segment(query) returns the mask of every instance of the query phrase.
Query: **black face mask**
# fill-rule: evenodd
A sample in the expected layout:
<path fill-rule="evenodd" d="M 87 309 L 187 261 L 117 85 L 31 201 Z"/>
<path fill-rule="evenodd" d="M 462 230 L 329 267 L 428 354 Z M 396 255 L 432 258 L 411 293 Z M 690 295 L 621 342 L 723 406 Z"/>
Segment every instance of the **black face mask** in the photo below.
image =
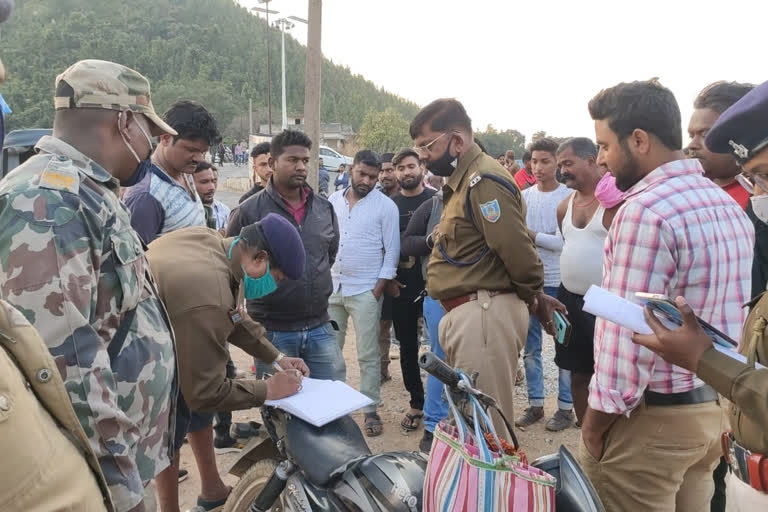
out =
<path fill-rule="evenodd" d="M 453 172 L 455 170 L 458 157 L 451 156 L 450 151 L 451 142 L 450 140 L 443 155 L 435 161 L 427 162 L 426 165 L 427 169 L 437 176 L 446 177 L 450 176 Z"/>

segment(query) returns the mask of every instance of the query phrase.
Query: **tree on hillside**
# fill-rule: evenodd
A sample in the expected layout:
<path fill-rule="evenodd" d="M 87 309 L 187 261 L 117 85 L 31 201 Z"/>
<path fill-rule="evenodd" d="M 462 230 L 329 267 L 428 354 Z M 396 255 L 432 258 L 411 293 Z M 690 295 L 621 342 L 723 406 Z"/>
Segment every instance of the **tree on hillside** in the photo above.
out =
<path fill-rule="evenodd" d="M 409 134 L 409 123 L 401 113 L 393 108 L 389 108 L 383 111 L 369 110 L 358 133 L 356 142 L 361 148 L 370 149 L 380 153 L 389 152 L 396 152 L 405 147 L 409 147 L 413 144 Z"/>
<path fill-rule="evenodd" d="M 154 107 L 161 112 L 178 99 L 197 99 L 212 111 L 222 129 L 232 131 L 232 120 L 239 115 L 247 115 L 249 100 L 253 101 L 254 112 L 266 112 L 267 96 L 266 39 L 270 43 L 271 99 L 273 119 L 279 122 L 280 96 L 280 34 L 278 29 L 267 27 L 266 22 L 230 0 L 18 0 L 16 12 L 2 27 L 2 57 L 9 75 L 2 92 L 14 112 L 7 119 L 9 129 L 51 126 L 54 112 L 52 95 L 55 76 L 80 59 L 111 60 L 136 69 L 151 80 Z M 419 110 L 417 105 L 383 89 L 325 58 L 322 65 L 321 119 L 325 122 L 341 122 L 359 130 L 366 112 L 372 108 L 381 112 L 391 107 L 409 120 Z M 304 104 L 305 47 L 286 33 L 286 65 L 288 112 L 302 112 Z M 267 123 L 265 117 L 254 118 L 254 124 Z M 235 131 L 223 135 L 236 137 Z"/>
<path fill-rule="evenodd" d="M 525 143 L 525 136 L 517 130 L 511 129 L 499 131 L 489 124 L 484 132 L 476 132 L 475 135 L 483 144 L 490 155 L 494 157 L 504 153 L 507 150 L 513 150 L 517 158 L 521 158 L 524 151 Z"/>
<path fill-rule="evenodd" d="M 567 140 L 572 137 L 558 137 L 550 135 L 549 136 L 545 130 L 541 130 L 534 133 L 532 137 L 532 141 L 535 141 L 541 138 L 547 137 L 553 140 L 559 144 Z"/>

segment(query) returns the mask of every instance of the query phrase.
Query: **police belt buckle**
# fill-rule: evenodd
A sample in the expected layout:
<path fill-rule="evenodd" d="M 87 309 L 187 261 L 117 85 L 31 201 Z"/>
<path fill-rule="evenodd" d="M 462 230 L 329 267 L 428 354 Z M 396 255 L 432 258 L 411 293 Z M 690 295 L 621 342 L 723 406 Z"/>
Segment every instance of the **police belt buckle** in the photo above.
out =
<path fill-rule="evenodd" d="M 736 442 L 731 432 L 723 432 L 722 442 L 725 458 L 735 476 L 752 487 L 752 488 L 765 494 L 768 494 L 768 459 L 763 455 L 751 452 Z"/>

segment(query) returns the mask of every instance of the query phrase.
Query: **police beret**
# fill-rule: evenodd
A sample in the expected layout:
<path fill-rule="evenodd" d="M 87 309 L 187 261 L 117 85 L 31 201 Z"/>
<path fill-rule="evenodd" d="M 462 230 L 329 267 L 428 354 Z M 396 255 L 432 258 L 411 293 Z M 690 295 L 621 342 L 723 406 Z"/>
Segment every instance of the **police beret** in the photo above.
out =
<path fill-rule="evenodd" d="M 269 248 L 270 255 L 275 261 L 280 270 L 290 279 L 296 280 L 303 276 L 305 265 L 305 250 L 298 231 L 292 223 L 280 215 L 274 213 L 270 213 L 256 223 L 260 227 Z"/>
<path fill-rule="evenodd" d="M 752 90 L 735 103 L 723 113 L 709 131 L 706 137 L 706 146 L 710 151 L 718 153 L 730 153 L 734 155 L 739 163 L 743 164 L 768 146 L 768 82 L 765 82 Z"/>

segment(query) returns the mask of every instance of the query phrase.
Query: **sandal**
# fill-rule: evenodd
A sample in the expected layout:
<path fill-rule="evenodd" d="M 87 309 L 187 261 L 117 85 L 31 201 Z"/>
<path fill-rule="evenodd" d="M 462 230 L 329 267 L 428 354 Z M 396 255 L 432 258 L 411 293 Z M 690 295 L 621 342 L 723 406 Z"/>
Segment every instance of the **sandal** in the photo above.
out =
<path fill-rule="evenodd" d="M 203 499 L 202 497 L 198 496 L 196 506 L 193 508 L 188 510 L 187 512 L 217 512 L 222 510 L 229 496 L 220 500 L 211 501 Z M 231 494 L 231 487 L 230 492 Z"/>
<path fill-rule="evenodd" d="M 400 425 L 403 430 L 407 432 L 411 432 L 418 429 L 424 417 L 423 412 L 418 414 L 406 414 L 402 421 Z"/>
<path fill-rule="evenodd" d="M 382 434 L 383 430 L 383 424 L 380 417 L 377 413 L 365 413 L 364 428 L 367 437 L 376 437 Z"/>

